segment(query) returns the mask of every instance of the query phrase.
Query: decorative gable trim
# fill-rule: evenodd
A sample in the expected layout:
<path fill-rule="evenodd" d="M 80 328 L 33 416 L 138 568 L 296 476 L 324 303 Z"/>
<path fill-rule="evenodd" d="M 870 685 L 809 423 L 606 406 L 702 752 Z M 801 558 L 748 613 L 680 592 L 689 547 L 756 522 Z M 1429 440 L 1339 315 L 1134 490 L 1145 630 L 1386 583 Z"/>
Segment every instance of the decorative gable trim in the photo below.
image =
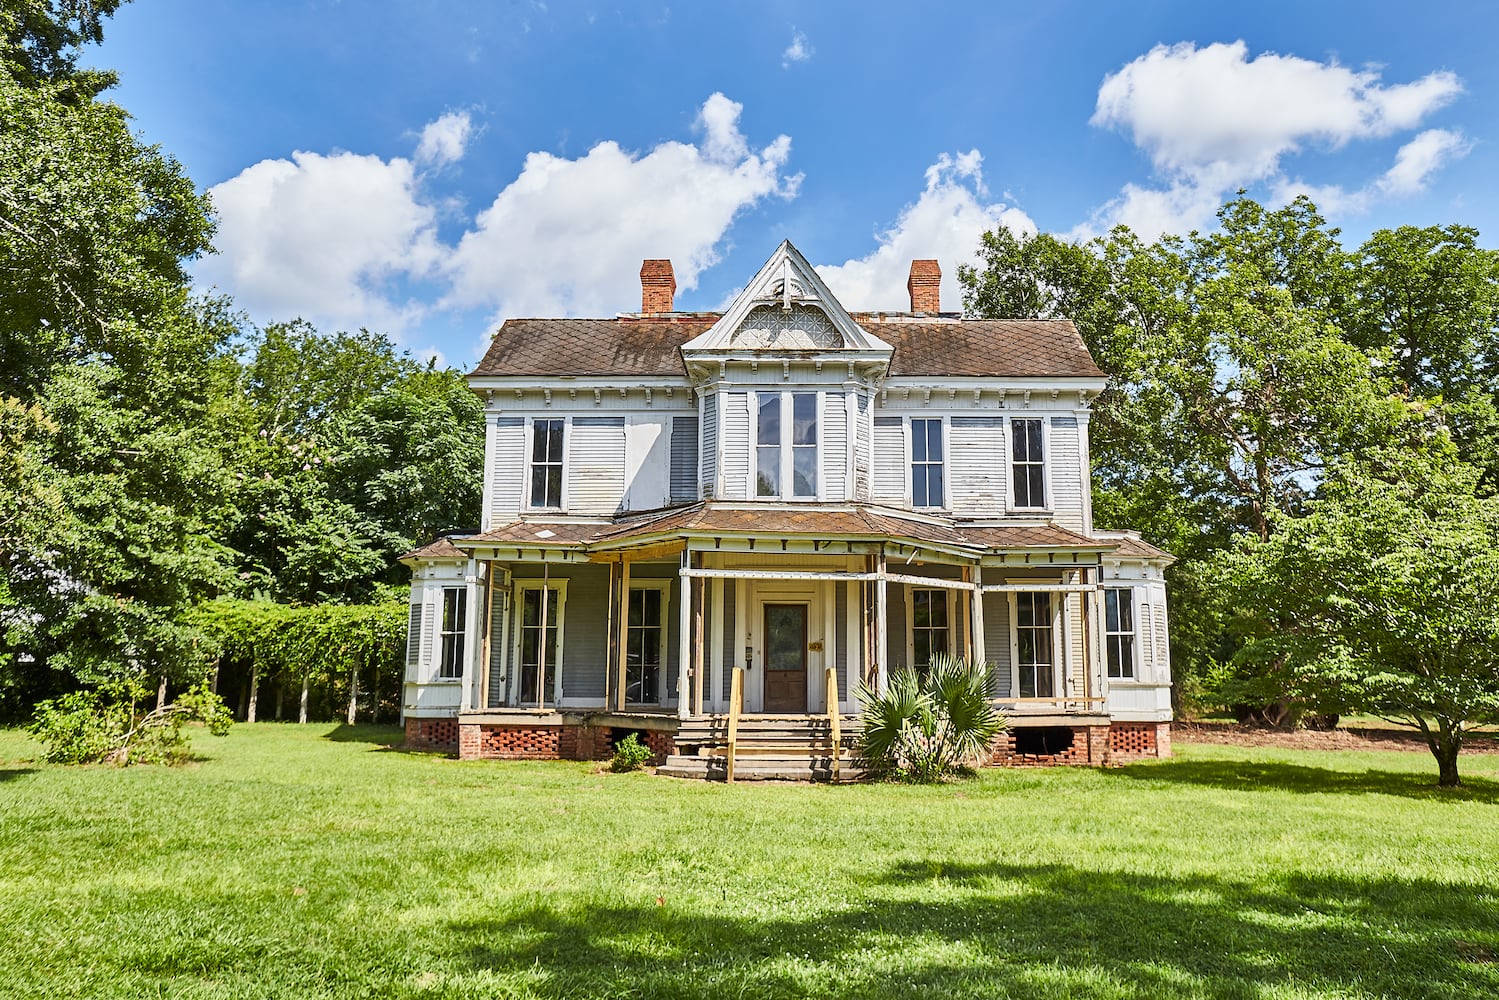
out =
<path fill-rule="evenodd" d="M 868 333 L 838 301 L 807 260 L 788 240 L 782 243 L 710 329 L 682 345 L 683 358 L 691 359 L 692 355 L 710 351 L 793 350 L 880 352 L 888 356 L 892 346 Z"/>

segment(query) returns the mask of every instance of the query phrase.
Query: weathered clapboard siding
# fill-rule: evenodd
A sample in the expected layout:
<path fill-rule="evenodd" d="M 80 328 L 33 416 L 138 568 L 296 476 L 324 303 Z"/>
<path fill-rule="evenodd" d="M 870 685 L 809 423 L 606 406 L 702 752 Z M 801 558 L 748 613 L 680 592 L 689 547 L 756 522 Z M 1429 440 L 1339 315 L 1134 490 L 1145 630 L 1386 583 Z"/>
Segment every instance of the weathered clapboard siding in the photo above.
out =
<path fill-rule="evenodd" d="M 1064 595 L 1062 603 L 1064 638 L 1068 646 L 1070 671 L 1069 687 L 1063 691 L 1077 697 L 1083 696 L 1088 689 L 1084 642 L 1081 613 L 1081 595 L 1073 593 Z"/>
<path fill-rule="evenodd" d="M 997 697 L 1006 697 L 1010 694 L 1012 682 L 1012 671 L 1010 621 L 1010 603 L 1008 595 L 1003 593 L 990 593 L 983 596 L 984 634 L 985 657 L 990 665 L 990 694 Z"/>
<path fill-rule="evenodd" d="M 844 394 L 840 392 L 824 394 L 819 444 L 821 452 L 821 499 L 828 501 L 846 500 L 847 456 L 847 414 Z"/>
<path fill-rule="evenodd" d="M 837 582 L 835 586 L 835 610 L 834 615 L 835 633 L 831 638 L 834 644 L 833 664 L 836 669 L 838 697 L 841 701 L 847 699 L 849 688 L 849 667 L 850 659 L 847 640 L 847 631 L 844 626 L 849 616 L 849 603 L 848 590 L 852 585 L 846 582 Z"/>
<path fill-rule="evenodd" d="M 716 484 L 720 473 L 721 459 L 719 444 L 719 414 L 720 394 L 705 394 L 702 400 L 699 457 L 699 495 L 705 499 L 715 499 L 719 496 Z"/>
<path fill-rule="evenodd" d="M 854 429 L 855 441 L 854 453 L 855 459 L 854 487 L 856 500 L 866 502 L 871 498 L 871 450 L 873 435 L 870 399 L 861 393 L 856 396 L 856 413 Z"/>
<path fill-rule="evenodd" d="M 625 422 L 623 417 L 575 417 L 572 421 L 572 439 L 568 447 L 569 467 L 567 507 L 570 514 L 612 515 L 620 509 L 623 500 L 625 476 Z"/>
<path fill-rule="evenodd" d="M 873 424 L 873 482 L 872 499 L 877 502 L 903 506 L 906 502 L 905 421 L 900 417 L 875 417 Z"/>
<path fill-rule="evenodd" d="M 887 646 L 888 670 L 901 669 L 908 665 L 906 644 L 908 638 L 906 608 L 906 585 L 888 585 Z"/>
<path fill-rule="evenodd" d="M 736 656 L 739 647 L 736 638 L 736 584 L 734 580 L 729 579 L 724 581 L 723 592 L 723 639 L 722 660 L 723 682 L 722 690 L 725 701 L 730 697 L 732 670 L 738 663 Z"/>
<path fill-rule="evenodd" d="M 670 455 L 670 499 L 672 503 L 690 502 L 698 498 L 699 418 L 695 415 L 673 417 L 671 428 Z"/>
<path fill-rule="evenodd" d="M 722 489 L 722 499 L 737 500 L 746 499 L 751 465 L 749 394 L 742 392 L 735 392 L 724 395 L 723 433 L 721 445 L 721 460 L 723 464 Z"/>
<path fill-rule="evenodd" d="M 1050 490 L 1053 509 L 1053 520 L 1061 526 L 1077 531 L 1085 530 L 1080 457 L 1077 418 L 1070 416 L 1053 416 L 1049 435 L 1050 453 L 1047 457 L 1047 473 L 1050 478 Z"/>
<path fill-rule="evenodd" d="M 494 431 L 494 460 L 490 470 L 491 479 L 489 521 L 493 523 L 506 520 L 522 509 L 527 459 L 525 435 L 525 420 L 521 417 L 498 417 Z"/>
<path fill-rule="evenodd" d="M 948 504 L 951 510 L 967 515 L 994 515 L 1004 513 L 1006 477 L 1003 418 L 995 416 L 955 416 L 950 419 L 949 471 L 950 493 Z"/>

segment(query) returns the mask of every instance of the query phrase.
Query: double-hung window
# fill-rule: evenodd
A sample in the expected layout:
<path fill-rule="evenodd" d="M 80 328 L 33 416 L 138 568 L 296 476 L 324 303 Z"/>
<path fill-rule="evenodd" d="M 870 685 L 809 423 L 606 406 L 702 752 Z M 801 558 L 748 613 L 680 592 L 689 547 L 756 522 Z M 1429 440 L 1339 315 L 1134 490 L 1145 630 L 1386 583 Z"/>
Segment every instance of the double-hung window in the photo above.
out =
<path fill-rule="evenodd" d="M 1023 592 L 1016 594 L 1016 658 L 1019 683 L 1019 698 L 1051 697 L 1055 695 L 1054 654 L 1051 595 L 1046 593 Z"/>
<path fill-rule="evenodd" d="M 1013 496 L 1013 507 L 1019 509 L 1037 509 L 1046 508 L 1044 443 L 1043 420 L 1034 418 L 1016 418 L 1011 420 L 1011 453 Z"/>
<path fill-rule="evenodd" d="M 1112 679 L 1133 679 L 1135 675 L 1134 655 L 1135 643 L 1135 630 L 1132 591 L 1127 588 L 1112 588 L 1104 590 L 1105 606 L 1105 635 L 1108 677 Z"/>
<path fill-rule="evenodd" d="M 634 704 L 660 704 L 666 694 L 663 675 L 666 631 L 665 622 L 666 591 L 664 587 L 651 586 L 630 588 L 626 624 L 626 702 Z"/>
<path fill-rule="evenodd" d="M 530 508 L 562 508 L 564 436 L 565 421 L 561 419 L 537 419 L 532 422 L 532 443 L 530 473 Z"/>
<path fill-rule="evenodd" d="M 445 587 L 442 591 L 442 617 L 440 637 L 441 654 L 438 675 L 440 679 L 457 679 L 462 677 L 466 623 L 467 597 L 465 587 Z"/>
<path fill-rule="evenodd" d="M 912 589 L 911 594 L 911 633 L 913 666 L 923 674 L 929 669 L 933 656 L 950 653 L 950 624 L 948 590 L 935 589 Z"/>
<path fill-rule="evenodd" d="M 755 496 L 764 498 L 815 499 L 817 495 L 818 441 L 817 393 L 756 392 Z"/>
<path fill-rule="evenodd" d="M 911 433 L 911 490 L 913 508 L 940 508 L 945 506 L 943 429 L 943 421 L 938 418 L 914 418 L 910 421 Z"/>

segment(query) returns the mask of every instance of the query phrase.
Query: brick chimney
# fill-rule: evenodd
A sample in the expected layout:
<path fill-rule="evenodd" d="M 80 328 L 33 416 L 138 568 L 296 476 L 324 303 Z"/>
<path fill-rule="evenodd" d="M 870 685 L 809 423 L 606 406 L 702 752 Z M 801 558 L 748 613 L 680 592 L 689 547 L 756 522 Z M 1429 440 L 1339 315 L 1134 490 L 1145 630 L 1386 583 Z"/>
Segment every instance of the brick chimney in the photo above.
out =
<path fill-rule="evenodd" d="M 676 284 L 670 259 L 645 259 L 640 272 L 642 291 L 642 314 L 669 313 L 674 310 L 674 296 Z"/>
<path fill-rule="evenodd" d="M 933 259 L 912 261 L 907 287 L 910 295 L 911 312 L 918 313 L 936 314 L 940 312 L 940 287 L 941 271 L 937 260 Z"/>

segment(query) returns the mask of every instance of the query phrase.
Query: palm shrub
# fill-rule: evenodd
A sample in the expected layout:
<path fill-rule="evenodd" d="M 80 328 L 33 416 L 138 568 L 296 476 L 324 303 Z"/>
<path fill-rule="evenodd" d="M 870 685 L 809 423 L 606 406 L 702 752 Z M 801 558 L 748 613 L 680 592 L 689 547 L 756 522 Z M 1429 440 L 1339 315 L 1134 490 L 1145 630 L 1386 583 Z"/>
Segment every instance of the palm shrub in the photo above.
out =
<path fill-rule="evenodd" d="M 925 676 L 907 667 L 892 672 L 883 694 L 862 683 L 859 696 L 864 707 L 858 753 L 864 766 L 875 775 L 905 781 L 924 783 L 939 781 L 969 769 L 978 762 L 994 738 L 1007 724 L 989 700 L 986 666 L 954 655 L 935 655 Z"/>

